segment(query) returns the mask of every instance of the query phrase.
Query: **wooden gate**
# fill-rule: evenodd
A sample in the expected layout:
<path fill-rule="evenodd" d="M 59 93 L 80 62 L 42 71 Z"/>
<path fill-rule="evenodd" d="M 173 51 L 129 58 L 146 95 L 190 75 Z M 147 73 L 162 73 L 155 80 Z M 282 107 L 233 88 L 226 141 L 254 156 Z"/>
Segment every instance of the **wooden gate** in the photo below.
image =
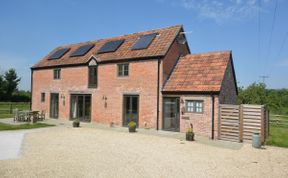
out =
<path fill-rule="evenodd" d="M 244 105 L 220 105 L 219 112 L 219 139 L 239 142 L 243 141 L 246 142 L 251 142 L 252 138 L 252 135 L 256 133 L 261 135 L 261 141 L 263 144 L 268 134 L 268 122 L 269 118 L 268 113 L 264 105 Z"/>
<path fill-rule="evenodd" d="M 240 141 L 240 129 L 239 110 L 239 105 L 220 105 L 220 114 L 219 123 L 220 129 L 219 127 L 220 132 L 219 136 L 221 140 L 235 141 L 238 142 Z"/>
<path fill-rule="evenodd" d="M 261 135 L 261 141 L 264 142 L 265 136 L 265 129 L 264 131 L 265 125 L 265 112 L 264 108 L 265 109 L 263 105 L 241 105 L 242 109 L 242 118 L 240 119 L 243 119 L 243 141 L 246 142 L 251 142 L 252 140 L 252 135 L 255 133 L 257 133 Z"/>

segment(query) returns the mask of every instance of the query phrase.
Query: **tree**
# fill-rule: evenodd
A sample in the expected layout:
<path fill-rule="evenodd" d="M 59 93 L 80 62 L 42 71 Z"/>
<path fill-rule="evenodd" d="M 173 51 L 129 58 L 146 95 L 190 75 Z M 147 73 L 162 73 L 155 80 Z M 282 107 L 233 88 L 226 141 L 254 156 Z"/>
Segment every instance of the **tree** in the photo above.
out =
<path fill-rule="evenodd" d="M 4 80 L 5 93 L 8 100 L 11 100 L 12 96 L 12 94 L 18 90 L 18 85 L 21 79 L 21 78 L 18 77 L 16 72 L 15 69 L 10 69 L 6 72 L 5 72 L 4 76 L 5 82 Z"/>
<path fill-rule="evenodd" d="M 243 88 L 239 88 L 238 103 L 241 104 L 267 104 L 267 98 L 266 85 L 263 83 L 254 83 L 250 85 L 245 89 Z"/>
<path fill-rule="evenodd" d="M 2 75 L 0 75 L 0 101 L 3 101 L 4 100 L 5 92 L 5 83 Z"/>
<path fill-rule="evenodd" d="M 238 104 L 257 104 L 266 105 L 272 114 L 282 114 L 287 115 L 288 113 L 288 89 L 266 89 L 266 85 L 262 83 L 254 83 L 245 88 L 241 87 L 237 90 L 239 91 L 238 98 Z"/>
<path fill-rule="evenodd" d="M 11 100 L 13 102 L 27 102 L 31 101 L 31 92 L 29 91 L 20 90 L 20 91 L 15 92 L 12 97 Z"/>

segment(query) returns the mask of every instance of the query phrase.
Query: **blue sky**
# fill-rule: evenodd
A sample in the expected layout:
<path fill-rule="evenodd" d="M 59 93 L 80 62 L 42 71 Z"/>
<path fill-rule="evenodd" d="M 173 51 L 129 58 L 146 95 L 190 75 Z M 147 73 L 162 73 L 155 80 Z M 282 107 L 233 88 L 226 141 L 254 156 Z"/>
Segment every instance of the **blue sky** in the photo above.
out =
<path fill-rule="evenodd" d="M 288 88 L 288 22 L 288 1 L 284 0 L 191 0 L 149 0 L 143 1 L 129 0 L 125 1 L 113 0 L 98 1 L 88 0 L 27 0 L 23 1 L 9 0 L 1 0 L 0 5 L 0 72 L 2 73 L 9 68 L 15 68 L 21 78 L 20 89 L 30 90 L 30 67 L 54 48 L 60 45 L 98 39 L 152 29 L 170 26 L 178 24 L 183 24 L 191 51 L 193 53 L 223 50 L 232 50 L 238 86 L 246 86 L 254 82 L 260 81 L 259 75 L 268 75 L 269 77 L 266 81 L 269 88 Z"/>

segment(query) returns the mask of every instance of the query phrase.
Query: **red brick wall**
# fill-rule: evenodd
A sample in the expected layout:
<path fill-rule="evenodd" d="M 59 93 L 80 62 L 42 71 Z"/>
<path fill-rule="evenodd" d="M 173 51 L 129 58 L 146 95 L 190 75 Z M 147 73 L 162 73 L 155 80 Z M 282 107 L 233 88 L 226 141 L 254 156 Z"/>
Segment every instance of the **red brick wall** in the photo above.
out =
<path fill-rule="evenodd" d="M 50 93 L 59 93 L 59 118 L 64 118 L 69 119 L 70 109 L 70 98 L 69 91 L 79 91 L 92 92 L 92 90 L 87 90 L 88 83 L 87 79 L 88 69 L 87 67 L 74 67 L 70 68 L 61 68 L 61 80 L 53 80 L 53 69 L 37 70 L 33 71 L 33 82 L 32 105 L 32 109 L 41 111 L 42 110 L 46 111 L 46 117 L 49 117 L 50 105 Z M 45 94 L 45 102 L 41 103 L 41 94 L 43 91 Z"/>
<path fill-rule="evenodd" d="M 46 113 L 49 113 L 50 97 L 51 92 L 59 93 L 59 119 L 68 119 L 70 114 L 70 93 L 79 93 L 92 94 L 92 116 L 91 118 L 93 122 L 109 123 L 113 121 L 116 125 L 122 125 L 122 116 L 123 94 L 139 94 L 139 126 L 143 128 L 145 121 L 148 127 L 156 128 L 157 86 L 157 70 L 158 64 L 157 60 L 145 60 L 147 61 L 135 62 L 129 62 L 129 77 L 117 77 L 117 64 L 104 64 L 98 66 L 98 89 L 88 89 L 88 67 L 77 67 L 61 68 L 61 80 L 53 80 L 53 69 L 39 70 L 34 71 L 33 78 L 33 101 L 32 110 L 46 110 Z M 41 104 L 41 92 L 45 92 L 46 96 L 46 101 Z M 107 97 L 107 108 L 104 107 L 105 103 L 102 99 L 104 95 Z M 65 104 L 63 103 L 64 99 L 60 97 L 61 95 L 65 97 Z"/>
<path fill-rule="evenodd" d="M 179 58 L 180 54 L 181 55 L 185 56 L 183 55 L 189 54 L 189 52 L 187 46 L 182 44 L 177 44 L 179 43 L 175 40 L 166 56 L 163 61 L 163 81 L 165 81 L 173 69 L 174 66 Z"/>
<path fill-rule="evenodd" d="M 129 63 L 129 77 L 117 77 L 117 64 L 111 64 L 99 65 L 98 71 L 99 75 L 98 82 L 98 88 L 96 92 L 93 96 L 93 121 L 101 123 L 107 123 L 113 122 L 117 125 L 122 125 L 122 116 L 123 112 L 122 108 L 123 102 L 123 94 L 139 94 L 139 127 L 144 127 L 144 123 L 147 123 L 147 127 L 156 128 L 156 123 L 157 91 L 157 76 L 158 60 L 146 60 L 148 61 L 134 62 Z M 102 99 L 104 95 L 107 97 L 107 108 L 104 107 L 105 103 Z"/>
<path fill-rule="evenodd" d="M 180 98 L 180 131 L 182 132 L 186 132 L 189 127 L 190 129 L 190 123 L 194 124 L 193 125 L 193 129 L 195 134 L 198 135 L 206 136 L 211 138 L 212 134 L 212 96 L 208 95 L 181 95 Z M 203 113 L 190 113 L 186 111 L 186 101 L 189 100 L 199 100 L 203 101 Z M 218 105 L 219 107 L 218 100 L 218 96 L 214 96 L 214 135 L 216 139 L 218 135 Z"/>

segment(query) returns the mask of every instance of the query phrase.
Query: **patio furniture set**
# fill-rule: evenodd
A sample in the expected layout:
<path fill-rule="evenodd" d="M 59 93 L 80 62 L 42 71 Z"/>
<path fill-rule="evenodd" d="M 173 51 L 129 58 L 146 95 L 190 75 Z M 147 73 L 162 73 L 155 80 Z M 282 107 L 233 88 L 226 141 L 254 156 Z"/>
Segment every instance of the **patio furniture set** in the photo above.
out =
<path fill-rule="evenodd" d="M 37 121 L 41 121 L 45 120 L 45 111 L 40 111 L 42 112 L 37 111 L 23 110 L 14 109 L 13 111 L 14 115 L 14 122 L 31 122 L 36 123 Z"/>

